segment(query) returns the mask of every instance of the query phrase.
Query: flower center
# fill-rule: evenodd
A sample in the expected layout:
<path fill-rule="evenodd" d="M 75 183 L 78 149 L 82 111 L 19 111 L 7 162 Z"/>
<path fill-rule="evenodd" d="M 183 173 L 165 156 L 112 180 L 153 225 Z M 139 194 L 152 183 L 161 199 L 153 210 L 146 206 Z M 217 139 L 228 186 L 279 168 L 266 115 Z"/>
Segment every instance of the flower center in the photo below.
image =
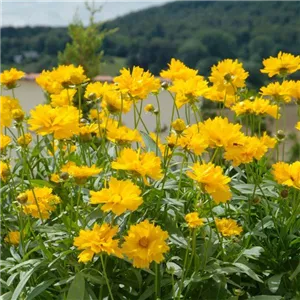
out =
<path fill-rule="evenodd" d="M 149 244 L 149 241 L 147 237 L 142 237 L 139 241 L 139 245 L 144 248 L 147 248 Z"/>

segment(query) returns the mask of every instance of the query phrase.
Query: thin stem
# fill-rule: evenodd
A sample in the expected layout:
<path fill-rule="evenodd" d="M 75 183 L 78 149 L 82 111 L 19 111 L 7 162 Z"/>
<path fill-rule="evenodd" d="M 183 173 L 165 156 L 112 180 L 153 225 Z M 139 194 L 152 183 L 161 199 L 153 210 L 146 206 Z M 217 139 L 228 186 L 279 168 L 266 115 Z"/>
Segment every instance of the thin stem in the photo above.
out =
<path fill-rule="evenodd" d="M 103 259 L 103 257 L 104 256 L 100 255 L 101 262 L 103 270 L 103 274 L 105 278 L 106 284 L 108 288 L 109 294 L 112 300 L 114 300 L 114 298 L 112 294 L 111 288 L 109 282 L 106 271 L 106 269 Z"/>

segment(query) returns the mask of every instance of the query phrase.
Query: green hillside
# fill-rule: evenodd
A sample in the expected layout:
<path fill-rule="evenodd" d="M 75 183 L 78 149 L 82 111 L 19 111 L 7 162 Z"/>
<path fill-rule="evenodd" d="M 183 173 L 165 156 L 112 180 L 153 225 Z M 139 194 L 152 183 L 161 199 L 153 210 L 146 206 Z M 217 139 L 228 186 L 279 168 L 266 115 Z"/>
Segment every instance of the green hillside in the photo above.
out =
<path fill-rule="evenodd" d="M 180 1 L 126 15 L 104 24 L 106 28 L 119 28 L 118 32 L 105 39 L 104 50 L 107 60 L 103 70 L 115 75 L 116 69 L 114 62 L 119 66 L 121 60 L 126 66 L 139 65 L 148 69 L 157 75 L 162 68 L 165 68 L 171 57 L 179 58 L 191 67 L 198 68 L 202 74 L 207 75 L 211 66 L 221 59 L 226 58 L 239 58 L 251 74 L 250 82 L 255 85 L 263 84 L 264 77 L 259 72 L 262 58 L 277 54 L 279 50 L 299 54 L 300 44 L 300 2 L 273 1 L 259 2 L 198 2 Z M 50 68 L 57 63 L 56 55 L 59 50 L 63 50 L 68 38 L 66 28 L 53 28 L 41 27 L 31 28 L 2 28 L 2 66 L 16 65 L 15 61 L 16 56 L 31 50 L 37 51 L 39 57 L 23 59 L 20 64 L 25 70 L 38 72 L 45 68 Z M 123 59 L 113 59 L 115 56 Z"/>

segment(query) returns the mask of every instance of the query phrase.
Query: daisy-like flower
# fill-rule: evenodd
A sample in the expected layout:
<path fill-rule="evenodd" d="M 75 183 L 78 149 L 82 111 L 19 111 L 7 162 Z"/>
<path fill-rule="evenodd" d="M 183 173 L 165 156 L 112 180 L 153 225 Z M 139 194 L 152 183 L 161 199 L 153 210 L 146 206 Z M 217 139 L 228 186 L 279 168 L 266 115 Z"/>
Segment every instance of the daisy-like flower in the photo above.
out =
<path fill-rule="evenodd" d="M 11 89 L 15 87 L 16 87 L 16 82 L 25 76 L 25 73 L 14 68 L 9 69 L 11 70 L 5 70 L 0 76 L 0 81 L 1 85 L 4 85 L 7 89 Z"/>
<path fill-rule="evenodd" d="M 76 90 L 74 89 L 64 89 L 58 94 L 53 94 L 50 96 L 51 100 L 51 102 L 50 104 L 54 107 L 61 106 L 72 105 L 73 103 L 73 99 L 76 93 Z"/>
<path fill-rule="evenodd" d="M 13 245 L 18 245 L 20 241 L 20 232 L 18 231 L 12 231 L 8 233 L 4 240 L 6 242 Z"/>
<path fill-rule="evenodd" d="M 233 95 L 228 94 L 227 95 L 226 90 L 221 90 L 223 91 L 218 90 L 216 86 L 213 86 L 209 88 L 209 89 L 205 94 L 205 99 L 207 99 L 213 102 L 218 102 L 223 103 L 225 107 L 229 108 L 236 103 L 236 97 Z"/>
<path fill-rule="evenodd" d="M 153 113 L 155 109 L 153 105 L 151 104 L 147 104 L 144 108 L 145 112 L 149 112 Z"/>
<path fill-rule="evenodd" d="M 204 222 L 203 218 L 199 218 L 199 214 L 197 212 L 193 212 L 191 213 L 190 213 L 185 216 L 185 220 L 190 228 L 196 228 L 201 226 L 205 223 Z"/>
<path fill-rule="evenodd" d="M 141 153 L 140 154 L 140 150 L 136 151 L 132 149 L 126 148 L 121 151 L 119 156 L 116 161 L 112 162 L 111 167 L 118 170 L 126 170 L 131 172 L 134 174 L 140 175 L 143 179 L 145 184 L 148 184 L 147 177 L 153 178 L 151 179 L 157 180 L 161 179 L 163 175 L 161 167 L 161 162 L 160 158 L 156 156 L 153 152 Z"/>
<path fill-rule="evenodd" d="M 230 177 L 224 175 L 222 168 L 211 163 L 206 164 L 206 163 L 201 164 L 198 162 L 191 167 L 192 171 L 187 171 L 187 176 L 191 178 L 197 182 L 202 191 L 202 192 L 210 194 L 215 202 L 218 204 L 222 202 L 223 204 L 230 200 L 232 195 L 230 191 L 230 188 L 228 184 L 231 180 Z"/>
<path fill-rule="evenodd" d="M 125 126 L 121 126 L 119 127 L 114 124 L 109 125 L 111 126 L 107 126 L 106 130 L 106 138 L 112 142 L 118 144 L 129 144 L 133 142 L 142 142 L 142 138 L 138 130 L 134 129 L 134 130 L 129 128 Z"/>
<path fill-rule="evenodd" d="M 104 95 L 102 100 L 101 103 L 101 107 L 106 110 L 110 113 L 113 114 L 117 114 L 121 112 L 122 110 L 122 113 L 127 113 L 131 110 L 132 102 L 126 95 L 122 95 L 119 91 L 114 90 L 108 92 Z"/>
<path fill-rule="evenodd" d="M 77 184 L 81 184 L 85 183 L 88 178 L 92 176 L 97 175 L 103 170 L 102 168 L 98 168 L 94 165 L 90 166 L 92 167 L 84 166 L 78 166 L 73 162 L 69 162 L 61 168 L 61 172 L 65 172 L 67 173 L 75 179 L 75 181 Z"/>
<path fill-rule="evenodd" d="M 61 65 L 57 68 L 52 71 L 54 78 L 63 86 L 78 85 L 83 83 L 89 80 L 85 74 L 84 75 L 84 70 L 82 66 L 75 67 L 75 66 L 71 64 L 72 65 Z"/>
<path fill-rule="evenodd" d="M 262 95 L 262 96 L 266 96 L 271 97 L 271 99 L 277 102 L 282 102 L 289 103 L 291 100 L 291 85 L 289 81 L 284 81 L 281 83 L 277 82 L 271 83 L 265 87 L 261 87 L 260 91 Z"/>
<path fill-rule="evenodd" d="M 186 129 L 186 125 L 183 119 L 177 119 L 171 123 L 171 127 L 176 131 L 176 133 L 180 134 L 181 133 Z"/>
<path fill-rule="evenodd" d="M 82 141 L 90 141 L 92 138 L 92 134 L 99 134 L 99 128 L 98 124 L 94 123 L 93 123 L 85 125 L 81 126 L 80 125 L 79 131 L 79 135 Z"/>
<path fill-rule="evenodd" d="M 59 82 L 58 81 L 53 71 L 49 71 L 43 70 L 42 72 L 36 79 L 37 84 L 46 92 L 50 94 L 58 94 L 64 89 L 63 85 Z"/>
<path fill-rule="evenodd" d="M 133 260 L 133 266 L 137 268 L 149 268 L 151 262 L 156 261 L 154 262 L 159 263 L 164 260 L 163 254 L 169 251 L 169 247 L 166 242 L 169 236 L 167 232 L 162 230 L 160 226 L 156 226 L 152 224 L 147 220 L 146 220 L 136 225 L 131 225 L 122 247 L 123 254 L 125 254 L 128 258 Z"/>
<path fill-rule="evenodd" d="M 236 114 L 238 116 L 246 114 L 254 114 L 260 116 L 267 115 L 271 116 L 276 119 L 280 118 L 279 110 L 279 106 L 274 104 L 270 104 L 270 101 L 257 97 L 252 101 L 248 100 L 242 101 L 238 103 L 231 108 Z"/>
<path fill-rule="evenodd" d="M 37 187 L 32 190 L 27 190 L 23 193 L 27 196 L 26 202 L 22 204 L 22 209 L 25 214 L 30 215 L 35 218 L 41 218 L 45 220 L 49 218 L 51 212 L 55 211 L 57 204 L 61 202 L 61 199 L 57 196 L 52 194 L 52 189 L 47 187 Z"/>
<path fill-rule="evenodd" d="M 242 227 L 237 224 L 237 221 L 236 221 L 232 219 L 228 219 L 224 218 L 220 219 L 216 218 L 215 221 L 217 229 L 223 236 L 228 237 L 238 235 L 240 235 L 243 230 Z"/>
<path fill-rule="evenodd" d="M 282 162 L 277 163 L 272 166 L 273 170 L 272 172 L 275 179 L 279 184 L 285 185 L 291 187 L 293 187 L 300 190 L 300 161 L 296 161 L 295 163 L 290 164 Z"/>
<path fill-rule="evenodd" d="M 79 113 L 78 109 L 72 106 L 68 106 L 52 108 L 50 105 L 38 105 L 35 109 L 30 111 L 31 116 L 27 123 L 31 126 L 30 130 L 34 131 L 42 136 L 50 134 L 54 134 L 54 139 L 64 139 L 71 138 L 74 134 L 78 134 L 79 130 L 79 123 L 78 121 L 79 117 Z"/>
<path fill-rule="evenodd" d="M 290 95 L 299 106 L 300 103 L 300 80 L 296 81 L 289 81 L 289 97 Z"/>
<path fill-rule="evenodd" d="M 10 137 L 6 135 L 0 134 L 0 149 L 1 151 L 5 149 L 11 142 L 11 138 Z"/>
<path fill-rule="evenodd" d="M 74 238 L 74 244 L 79 250 L 83 250 L 78 257 L 78 261 L 81 262 L 86 263 L 92 260 L 95 254 L 99 254 L 103 252 L 107 253 L 109 255 L 114 255 L 118 257 L 122 257 L 120 249 L 118 245 L 120 240 L 114 238 L 118 231 L 118 226 L 111 227 L 111 225 L 105 223 L 101 225 L 95 224 L 92 230 L 80 230 L 79 236 Z"/>
<path fill-rule="evenodd" d="M 121 93 L 125 95 L 128 95 L 136 100 L 142 100 L 147 98 L 150 93 L 158 92 L 160 88 L 160 80 L 156 78 L 148 71 L 144 71 L 144 69 L 139 67 L 133 67 L 131 74 L 130 69 L 124 68 L 120 71 L 121 75 L 114 78 L 114 81 Z"/>
<path fill-rule="evenodd" d="M 300 122 L 297 122 L 296 126 L 295 127 L 296 129 L 300 130 Z"/>
<path fill-rule="evenodd" d="M 300 69 L 300 56 L 295 56 L 291 54 L 287 53 L 284 53 L 280 51 L 277 56 L 278 57 L 271 57 L 267 59 L 264 59 L 263 62 L 264 68 L 260 70 L 262 73 L 266 73 L 269 77 L 273 77 L 275 75 L 286 76 L 291 74 L 295 72 Z"/>
<path fill-rule="evenodd" d="M 199 132 L 208 143 L 210 148 L 222 147 L 226 148 L 234 144 L 238 143 L 244 136 L 241 130 L 242 125 L 230 123 L 228 118 L 217 117 L 213 119 L 208 119 L 204 122 L 199 124 Z"/>
<path fill-rule="evenodd" d="M 162 70 L 159 75 L 163 78 L 168 79 L 172 81 L 179 80 L 187 80 L 192 77 L 194 77 L 197 75 L 198 71 L 187 67 L 186 65 L 179 60 L 172 58 L 170 63 L 168 65 L 169 68 L 166 70 Z"/>
<path fill-rule="evenodd" d="M 84 96 L 86 99 L 93 100 L 99 99 L 104 97 L 108 92 L 113 91 L 116 89 L 113 84 L 109 84 L 106 82 L 103 83 L 99 82 L 92 82 L 94 83 L 89 83 L 86 88 Z"/>
<path fill-rule="evenodd" d="M 277 142 L 277 139 L 275 138 L 270 137 L 266 132 L 264 132 L 262 138 L 261 136 L 260 140 L 264 145 L 270 149 L 272 149 L 276 146 Z"/>
<path fill-rule="evenodd" d="M 25 147 L 29 145 L 31 143 L 32 139 L 32 135 L 30 133 L 26 133 L 26 134 L 20 136 L 17 140 L 17 142 L 20 146 Z"/>
<path fill-rule="evenodd" d="M 212 82 L 215 88 L 219 91 L 225 91 L 227 94 L 232 95 L 236 94 L 237 88 L 241 88 L 245 86 L 245 81 L 250 74 L 244 70 L 242 63 L 238 62 L 238 60 L 225 59 L 212 67 L 211 71 L 211 75 L 209 78 L 210 82 Z"/>
<path fill-rule="evenodd" d="M 0 161 L 0 177 L 1 181 L 6 182 L 7 180 L 8 175 L 9 177 L 10 172 L 10 168 L 9 164 L 2 161 Z"/>
<path fill-rule="evenodd" d="M 7 127 L 11 126 L 13 119 L 13 111 L 17 109 L 23 110 L 22 109 L 18 100 L 10 97 L 11 96 L 1 96 L 0 99 L 0 103 L 1 107 L 0 112 L 0 123 L 2 128 L 3 126 Z"/>
<path fill-rule="evenodd" d="M 115 178 L 111 178 L 109 184 L 109 188 L 105 188 L 98 192 L 92 191 L 90 192 L 91 196 L 90 201 L 91 204 L 105 204 L 100 208 L 105 212 L 111 211 L 118 216 L 122 214 L 127 210 L 134 211 L 144 202 L 141 196 L 141 191 L 139 187 L 134 184 L 129 180 L 118 180 Z"/>
<path fill-rule="evenodd" d="M 208 82 L 204 80 L 202 76 L 197 75 L 186 80 L 175 80 L 172 86 L 170 88 L 169 86 L 169 91 L 173 92 L 176 94 L 175 99 L 175 103 L 178 108 L 180 108 L 185 104 L 192 104 L 198 101 L 200 96 L 204 96 L 207 91 L 209 90 L 208 86 Z"/>

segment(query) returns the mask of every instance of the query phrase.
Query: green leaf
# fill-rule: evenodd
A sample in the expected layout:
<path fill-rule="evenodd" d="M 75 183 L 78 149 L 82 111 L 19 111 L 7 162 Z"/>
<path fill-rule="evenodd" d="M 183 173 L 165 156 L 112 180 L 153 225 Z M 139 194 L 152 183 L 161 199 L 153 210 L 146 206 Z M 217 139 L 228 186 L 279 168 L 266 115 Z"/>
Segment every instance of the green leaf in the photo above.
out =
<path fill-rule="evenodd" d="M 288 278 L 291 280 L 293 280 L 300 272 L 300 261 L 297 267 L 290 277 Z"/>
<path fill-rule="evenodd" d="M 142 136 L 146 146 L 148 152 L 152 152 L 157 153 L 157 157 L 158 155 L 161 159 L 162 157 L 162 155 L 160 150 L 158 146 L 154 140 L 146 133 L 142 131 L 141 132 Z"/>
<path fill-rule="evenodd" d="M 30 183 L 35 187 L 45 187 L 45 186 L 50 188 L 54 188 L 54 185 L 47 181 L 38 179 L 33 179 L 29 181 L 31 182 Z"/>
<path fill-rule="evenodd" d="M 147 299 L 153 294 L 154 294 L 155 289 L 154 286 L 155 285 L 152 285 L 148 287 L 144 293 L 140 296 L 138 300 L 143 300 Z"/>
<path fill-rule="evenodd" d="M 247 266 L 241 263 L 233 263 L 234 266 L 238 267 L 241 271 L 241 272 L 246 274 L 253 279 L 259 282 L 263 282 L 255 272 Z"/>
<path fill-rule="evenodd" d="M 36 269 L 37 268 L 33 268 L 26 272 L 25 274 L 20 281 L 13 293 L 11 300 L 16 300 L 20 299 L 19 296 L 23 290 L 27 282 Z"/>
<path fill-rule="evenodd" d="M 85 288 L 85 281 L 84 277 L 82 273 L 77 273 L 74 278 L 69 289 L 67 297 L 67 300 L 84 300 Z"/>
<path fill-rule="evenodd" d="M 33 299 L 39 295 L 50 286 L 54 283 L 56 279 L 50 279 L 43 282 L 42 282 L 33 289 L 26 299 L 29 300 Z"/>
<path fill-rule="evenodd" d="M 257 296 L 249 298 L 249 300 L 280 300 L 283 298 L 280 296 L 260 295 L 261 296 Z"/>
<path fill-rule="evenodd" d="M 262 252 L 264 252 L 264 249 L 262 247 L 256 246 L 258 247 L 253 247 L 249 249 L 245 249 L 243 252 L 243 255 L 249 258 L 254 259 L 258 259 Z"/>
<path fill-rule="evenodd" d="M 187 242 L 183 236 L 178 236 L 180 235 L 173 233 L 175 234 L 171 234 L 169 240 L 174 244 L 182 248 L 186 249 L 188 245 Z"/>
<path fill-rule="evenodd" d="M 0 296 L 0 300 L 10 300 L 12 295 L 12 292 L 8 292 Z"/>
<path fill-rule="evenodd" d="M 282 277 L 285 274 L 283 273 L 279 274 L 277 274 L 269 278 L 267 281 L 269 289 L 272 293 L 276 293 L 280 285 Z"/>

